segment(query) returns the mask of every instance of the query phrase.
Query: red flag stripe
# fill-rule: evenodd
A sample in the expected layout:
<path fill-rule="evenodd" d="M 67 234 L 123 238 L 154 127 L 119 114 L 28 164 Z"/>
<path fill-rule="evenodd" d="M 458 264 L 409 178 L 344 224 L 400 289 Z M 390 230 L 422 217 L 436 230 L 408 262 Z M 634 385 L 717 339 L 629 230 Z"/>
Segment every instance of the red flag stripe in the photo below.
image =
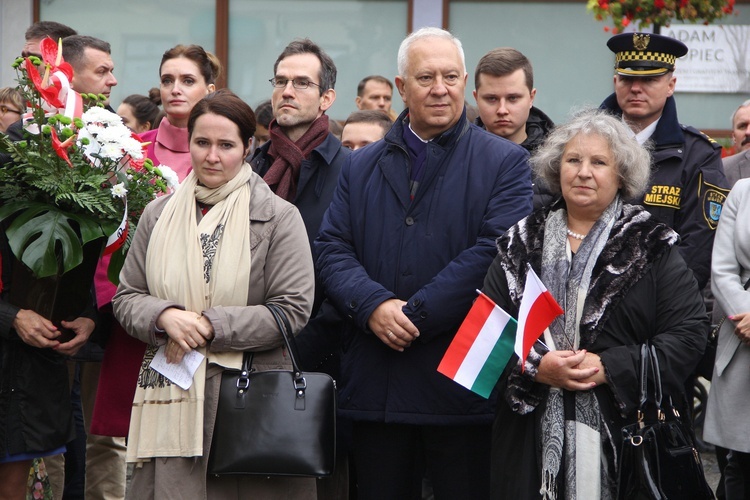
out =
<path fill-rule="evenodd" d="M 530 308 L 523 334 L 523 352 L 528 353 L 536 341 L 557 315 L 564 313 L 563 311 L 548 291 L 545 291 L 539 295 Z"/>
<path fill-rule="evenodd" d="M 437 371 L 453 379 L 470 349 L 483 327 L 495 306 L 484 294 L 480 294 L 474 303 L 471 309 L 461 325 L 439 366 Z"/>

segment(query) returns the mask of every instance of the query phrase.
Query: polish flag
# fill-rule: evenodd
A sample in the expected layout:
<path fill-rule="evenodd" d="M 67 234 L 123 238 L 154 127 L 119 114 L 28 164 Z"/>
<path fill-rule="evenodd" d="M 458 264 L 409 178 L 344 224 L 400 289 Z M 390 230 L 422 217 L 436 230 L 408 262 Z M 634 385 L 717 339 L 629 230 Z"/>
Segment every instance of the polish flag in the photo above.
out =
<path fill-rule="evenodd" d="M 521 360 L 522 371 L 524 362 L 535 342 L 556 317 L 564 313 L 562 309 L 530 266 L 529 265 L 524 291 L 519 310 L 518 319 L 518 327 L 515 341 L 514 350 Z"/>
<path fill-rule="evenodd" d="M 488 398 L 512 355 L 516 331 L 516 321 L 484 294 L 478 291 L 479 295 L 456 334 L 438 367 L 438 371 L 470 390 L 483 397 Z"/>

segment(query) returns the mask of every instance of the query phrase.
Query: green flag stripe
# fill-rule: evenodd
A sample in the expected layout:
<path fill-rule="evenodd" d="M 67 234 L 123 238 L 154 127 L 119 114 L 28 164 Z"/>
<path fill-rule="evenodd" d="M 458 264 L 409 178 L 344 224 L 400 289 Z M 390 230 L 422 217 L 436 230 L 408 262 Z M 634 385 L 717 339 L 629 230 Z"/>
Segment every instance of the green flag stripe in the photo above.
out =
<path fill-rule="evenodd" d="M 517 325 L 515 321 L 508 321 L 493 349 L 479 373 L 474 383 L 471 388 L 472 391 L 486 398 L 488 398 L 514 351 L 515 338 Z"/>

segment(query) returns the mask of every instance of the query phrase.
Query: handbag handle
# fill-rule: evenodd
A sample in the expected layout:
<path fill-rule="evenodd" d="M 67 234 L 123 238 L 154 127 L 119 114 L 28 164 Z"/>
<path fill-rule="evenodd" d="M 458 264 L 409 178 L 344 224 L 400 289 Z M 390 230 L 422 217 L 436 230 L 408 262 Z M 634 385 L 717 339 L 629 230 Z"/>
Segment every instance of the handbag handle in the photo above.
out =
<path fill-rule="evenodd" d="M 293 368 L 293 383 L 296 395 L 294 410 L 305 410 L 306 404 L 305 400 L 307 385 L 306 380 L 298 365 L 292 349 L 292 345 L 293 338 L 291 326 L 286 315 L 281 307 L 276 304 L 270 303 L 265 303 L 266 307 L 271 311 L 284 339 Z"/>
<path fill-rule="evenodd" d="M 645 409 L 648 398 L 648 379 L 649 357 L 647 344 L 642 344 L 640 349 L 639 372 L 639 401 L 640 405 L 638 410 L 639 414 L 639 421 L 641 420 L 640 416 Z"/>
<path fill-rule="evenodd" d="M 655 346 L 651 345 L 649 351 L 651 362 L 652 374 L 654 381 L 654 386 L 655 402 L 659 416 L 659 420 L 663 420 L 662 401 L 663 395 L 663 391 L 658 358 Z"/>
<path fill-rule="evenodd" d="M 294 373 L 296 378 L 301 376 L 301 371 L 294 355 L 290 338 L 292 338 L 292 330 L 288 319 L 285 313 L 281 307 L 274 303 L 266 303 L 265 305 L 271 312 L 280 330 L 286 346 L 293 368 Z"/>
<path fill-rule="evenodd" d="M 643 420 L 645 416 L 647 402 L 649 397 L 648 386 L 648 373 L 650 368 L 653 381 L 653 395 L 657 413 L 657 417 L 660 421 L 664 421 L 664 412 L 662 408 L 663 393 L 661 377 L 658 358 L 655 346 L 646 344 L 641 344 L 640 349 L 639 380 L 639 401 L 640 405 L 637 414 L 638 422 L 643 426 Z"/>

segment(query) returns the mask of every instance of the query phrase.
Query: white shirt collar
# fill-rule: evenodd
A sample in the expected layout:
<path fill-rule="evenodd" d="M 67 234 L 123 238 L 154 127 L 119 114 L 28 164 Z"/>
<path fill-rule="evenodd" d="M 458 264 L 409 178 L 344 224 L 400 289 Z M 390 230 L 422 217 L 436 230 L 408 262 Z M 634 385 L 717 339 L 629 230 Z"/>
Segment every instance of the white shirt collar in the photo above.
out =
<path fill-rule="evenodd" d="M 660 119 L 660 117 L 638 133 L 635 133 L 629 126 L 628 129 L 630 137 L 634 137 L 639 144 L 642 145 L 648 140 L 655 131 Z"/>
<path fill-rule="evenodd" d="M 412 129 L 411 124 L 409 121 L 408 126 L 409 129 L 415 137 L 416 137 L 421 141 L 426 144 L 430 142 L 430 140 L 425 140 L 423 139 Z"/>

